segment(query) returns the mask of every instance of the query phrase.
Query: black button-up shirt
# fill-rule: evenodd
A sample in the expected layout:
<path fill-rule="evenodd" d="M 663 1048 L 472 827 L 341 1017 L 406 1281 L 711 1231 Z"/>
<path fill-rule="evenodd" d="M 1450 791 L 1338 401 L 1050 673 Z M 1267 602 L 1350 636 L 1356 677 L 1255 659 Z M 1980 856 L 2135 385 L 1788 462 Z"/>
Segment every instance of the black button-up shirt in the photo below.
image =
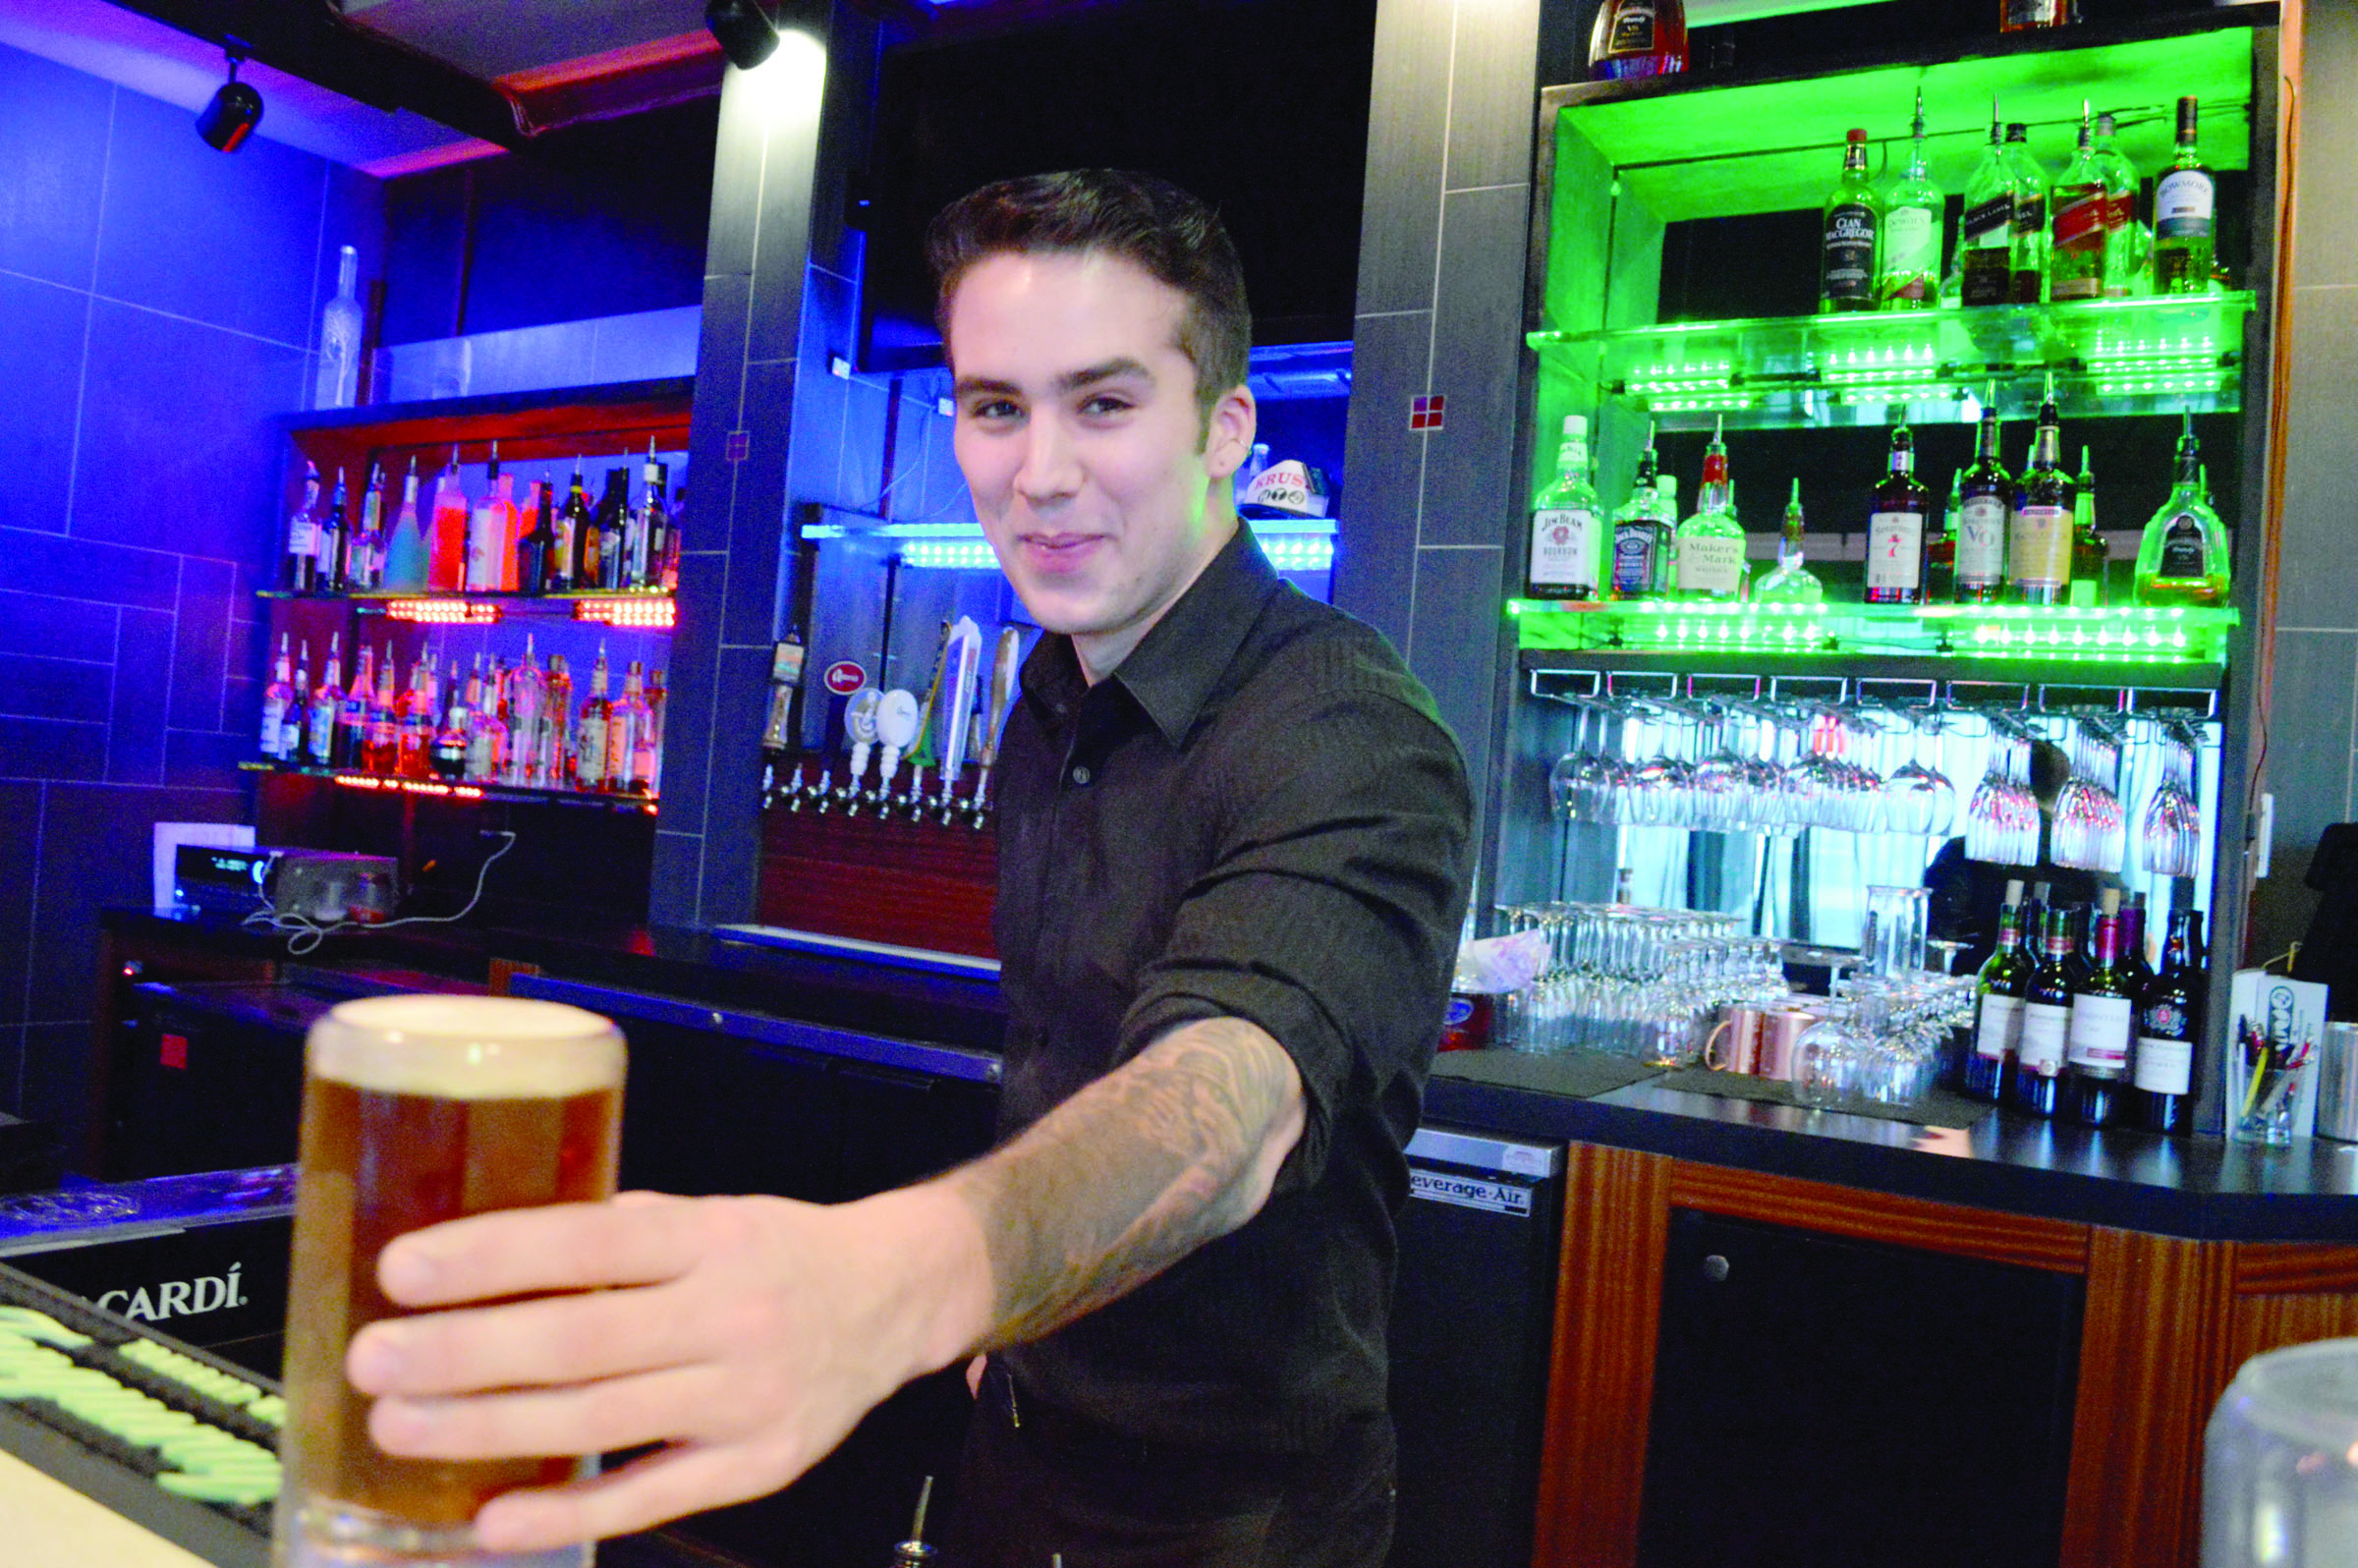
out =
<path fill-rule="evenodd" d="M 994 927 L 1010 1020 L 1000 1131 L 1011 1136 L 1178 1025 L 1225 1015 L 1258 1024 L 1291 1054 L 1305 1087 L 1308 1127 L 1262 1212 L 1125 1297 L 1006 1358 L 1021 1394 L 1140 1437 L 1274 1453 L 1304 1452 L 1385 1408 L 1385 1328 L 1396 1250 L 1392 1219 L 1408 1185 L 1402 1148 L 1416 1126 L 1466 905 L 1471 804 L 1461 756 L 1427 695 L 1379 634 L 1283 584 L 1243 528 L 1112 674 L 1090 687 L 1066 637 L 1044 636 L 1028 659 L 999 758 L 999 887 Z"/>

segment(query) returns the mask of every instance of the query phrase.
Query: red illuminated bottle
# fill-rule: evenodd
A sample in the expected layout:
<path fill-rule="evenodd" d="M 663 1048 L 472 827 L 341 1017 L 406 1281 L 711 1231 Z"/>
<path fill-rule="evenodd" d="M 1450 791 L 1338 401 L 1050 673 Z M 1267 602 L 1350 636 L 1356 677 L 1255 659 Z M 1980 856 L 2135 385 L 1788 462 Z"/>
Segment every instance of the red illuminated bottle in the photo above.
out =
<path fill-rule="evenodd" d="M 1642 78 L 1684 72 L 1688 62 L 1688 37 L 1683 0 L 1605 0 L 1597 13 L 1589 50 L 1589 67 L 1592 80 Z"/>

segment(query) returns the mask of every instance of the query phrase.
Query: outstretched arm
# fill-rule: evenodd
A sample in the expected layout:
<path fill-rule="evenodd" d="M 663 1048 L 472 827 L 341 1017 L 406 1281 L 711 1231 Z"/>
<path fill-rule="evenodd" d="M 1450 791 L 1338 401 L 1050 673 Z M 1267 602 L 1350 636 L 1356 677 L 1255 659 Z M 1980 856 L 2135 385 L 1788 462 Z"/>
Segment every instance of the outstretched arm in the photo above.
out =
<path fill-rule="evenodd" d="M 523 1549 L 625 1532 L 771 1490 L 801 1475 L 899 1384 L 974 1351 L 1036 1337 L 1123 1294 L 1257 1212 L 1305 1125 L 1303 1086 L 1290 1056 L 1263 1030 L 1231 1018 L 1174 1027 L 1131 1061 L 1075 1094 L 1004 1148 L 936 1180 L 849 1204 L 818 1206 L 775 1199 L 680 1200 L 630 1194 L 612 1204 L 486 1214 L 397 1240 L 378 1262 L 387 1295 L 415 1309 L 460 1309 L 379 1323 L 358 1335 L 347 1364 L 356 1387 L 379 1396 L 370 1432 L 389 1453 L 451 1458 L 603 1451 L 660 1441 L 666 1447 L 610 1475 L 563 1487 L 495 1498 L 477 1522 L 487 1547 Z M 467 1304 L 550 1290 L 573 1293 L 486 1308 Z"/>

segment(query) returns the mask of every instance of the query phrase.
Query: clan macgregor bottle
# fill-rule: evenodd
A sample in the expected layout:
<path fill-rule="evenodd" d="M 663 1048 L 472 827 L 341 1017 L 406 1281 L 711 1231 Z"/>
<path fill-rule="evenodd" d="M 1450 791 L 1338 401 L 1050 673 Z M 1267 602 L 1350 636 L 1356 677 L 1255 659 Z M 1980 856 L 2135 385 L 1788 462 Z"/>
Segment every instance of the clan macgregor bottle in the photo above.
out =
<path fill-rule="evenodd" d="M 1822 278 L 1819 308 L 1823 312 L 1861 310 L 1876 308 L 1881 207 L 1867 169 L 1867 132 L 1862 128 L 1848 132 L 1841 177 L 1825 203 L 1822 236 Z"/>

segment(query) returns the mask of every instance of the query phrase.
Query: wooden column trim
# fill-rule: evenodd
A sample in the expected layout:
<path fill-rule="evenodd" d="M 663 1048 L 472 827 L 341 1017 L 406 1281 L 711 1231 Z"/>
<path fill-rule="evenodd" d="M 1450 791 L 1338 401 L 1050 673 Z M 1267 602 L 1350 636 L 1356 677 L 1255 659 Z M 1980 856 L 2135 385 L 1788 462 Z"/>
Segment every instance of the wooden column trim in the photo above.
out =
<path fill-rule="evenodd" d="M 1756 1172 L 1681 1161 L 1674 1164 L 1668 1200 L 1673 1206 L 1881 1243 L 1907 1246 L 2059 1272 L 2078 1273 L 2089 1267 L 2091 1227 L 2080 1223 L 2007 1213 Z"/>
<path fill-rule="evenodd" d="M 2237 1296 L 2305 1293 L 2358 1294 L 2358 1247 L 2350 1244 L 2277 1244 L 2242 1243 L 2232 1245 L 2232 1289 Z"/>
<path fill-rule="evenodd" d="M 1534 1554 L 1535 1568 L 1633 1568 L 1636 1558 L 1669 1209 L 1672 1160 L 1660 1155 L 1573 1144 L 1568 1151 L 1562 1247 Z"/>
<path fill-rule="evenodd" d="M 2194 1567 L 2199 1549 L 2201 1436 L 2217 1395 L 2216 1351 L 2228 1321 L 2230 1267 L 2227 1248 L 2187 1240 L 2095 1227 L 2090 1237 L 2087 1293 L 2060 1565 L 2065 1568 L 2135 1564 L 2142 1568 Z"/>

